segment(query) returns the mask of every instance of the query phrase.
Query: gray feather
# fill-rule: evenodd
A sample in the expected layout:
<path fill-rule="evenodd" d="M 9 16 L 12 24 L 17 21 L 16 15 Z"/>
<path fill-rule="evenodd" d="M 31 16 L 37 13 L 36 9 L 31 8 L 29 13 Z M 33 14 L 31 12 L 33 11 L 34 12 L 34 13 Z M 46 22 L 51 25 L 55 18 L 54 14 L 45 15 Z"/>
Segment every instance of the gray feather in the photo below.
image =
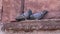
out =
<path fill-rule="evenodd" d="M 24 12 L 24 13 L 17 16 L 16 18 L 17 22 L 19 20 L 20 21 L 21 20 L 30 19 L 30 15 L 32 15 L 32 11 L 31 10 Z"/>
<path fill-rule="evenodd" d="M 32 19 L 42 19 L 45 15 L 45 13 L 46 15 L 48 11 L 44 10 L 44 11 L 37 13 L 34 14 L 29 17 Z"/>

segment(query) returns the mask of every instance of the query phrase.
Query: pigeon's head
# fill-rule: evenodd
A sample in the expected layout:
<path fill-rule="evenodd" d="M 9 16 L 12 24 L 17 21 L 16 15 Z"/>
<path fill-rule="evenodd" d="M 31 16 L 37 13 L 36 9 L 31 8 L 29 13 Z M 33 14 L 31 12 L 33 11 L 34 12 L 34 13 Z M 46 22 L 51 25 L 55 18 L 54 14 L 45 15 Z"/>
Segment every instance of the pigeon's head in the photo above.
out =
<path fill-rule="evenodd" d="M 32 10 L 30 9 L 29 8 L 28 13 L 31 13 L 32 15 Z"/>

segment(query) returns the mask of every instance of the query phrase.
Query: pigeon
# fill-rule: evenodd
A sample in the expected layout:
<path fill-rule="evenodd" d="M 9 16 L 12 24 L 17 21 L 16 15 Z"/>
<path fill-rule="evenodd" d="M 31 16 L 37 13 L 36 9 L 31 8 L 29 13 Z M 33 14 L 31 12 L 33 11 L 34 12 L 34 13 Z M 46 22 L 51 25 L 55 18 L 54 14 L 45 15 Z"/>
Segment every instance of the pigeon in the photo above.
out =
<path fill-rule="evenodd" d="M 30 19 L 30 15 L 32 15 L 32 10 L 29 9 L 28 11 L 24 13 L 25 20 L 26 19 Z"/>
<path fill-rule="evenodd" d="M 18 22 L 19 21 L 30 19 L 30 15 L 32 15 L 32 10 L 29 9 L 29 10 L 19 15 L 15 18 Z"/>
<path fill-rule="evenodd" d="M 32 19 L 39 20 L 43 18 L 48 12 L 49 11 L 45 10 L 44 11 L 33 14 L 29 17 Z"/>

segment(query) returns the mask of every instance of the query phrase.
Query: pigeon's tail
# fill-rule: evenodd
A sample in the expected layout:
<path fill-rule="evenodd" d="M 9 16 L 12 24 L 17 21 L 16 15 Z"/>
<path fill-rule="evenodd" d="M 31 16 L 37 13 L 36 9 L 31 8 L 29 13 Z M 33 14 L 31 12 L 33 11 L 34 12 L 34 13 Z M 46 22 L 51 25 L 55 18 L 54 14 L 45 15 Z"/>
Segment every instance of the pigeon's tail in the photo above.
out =
<path fill-rule="evenodd" d="M 49 11 L 45 10 L 43 12 L 42 10 L 42 15 L 40 19 L 42 19 L 48 12 Z"/>
<path fill-rule="evenodd" d="M 24 17 L 24 15 L 22 13 L 20 16 L 19 14 L 16 18 L 15 17 L 16 21 L 20 21 L 25 20 Z"/>
<path fill-rule="evenodd" d="M 47 9 L 46 11 L 45 9 L 43 12 L 44 15 L 48 13 Z"/>

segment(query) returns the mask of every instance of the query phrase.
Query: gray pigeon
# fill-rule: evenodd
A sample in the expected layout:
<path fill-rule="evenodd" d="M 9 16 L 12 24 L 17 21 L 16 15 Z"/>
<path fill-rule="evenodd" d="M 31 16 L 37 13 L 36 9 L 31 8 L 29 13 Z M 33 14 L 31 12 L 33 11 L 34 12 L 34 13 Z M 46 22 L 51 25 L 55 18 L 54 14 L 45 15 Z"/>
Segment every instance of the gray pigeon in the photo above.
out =
<path fill-rule="evenodd" d="M 32 11 L 29 9 L 28 11 L 24 13 L 17 16 L 16 19 L 18 21 L 25 20 L 26 19 L 30 19 L 30 15 L 32 15 Z"/>
<path fill-rule="evenodd" d="M 25 20 L 26 19 L 30 19 L 30 15 L 32 15 L 32 12 L 29 8 L 29 11 L 24 13 Z"/>
<path fill-rule="evenodd" d="M 30 17 L 31 19 L 35 19 L 39 20 L 43 18 L 47 13 L 49 11 L 44 10 L 44 11 L 37 13 L 31 15 Z"/>

